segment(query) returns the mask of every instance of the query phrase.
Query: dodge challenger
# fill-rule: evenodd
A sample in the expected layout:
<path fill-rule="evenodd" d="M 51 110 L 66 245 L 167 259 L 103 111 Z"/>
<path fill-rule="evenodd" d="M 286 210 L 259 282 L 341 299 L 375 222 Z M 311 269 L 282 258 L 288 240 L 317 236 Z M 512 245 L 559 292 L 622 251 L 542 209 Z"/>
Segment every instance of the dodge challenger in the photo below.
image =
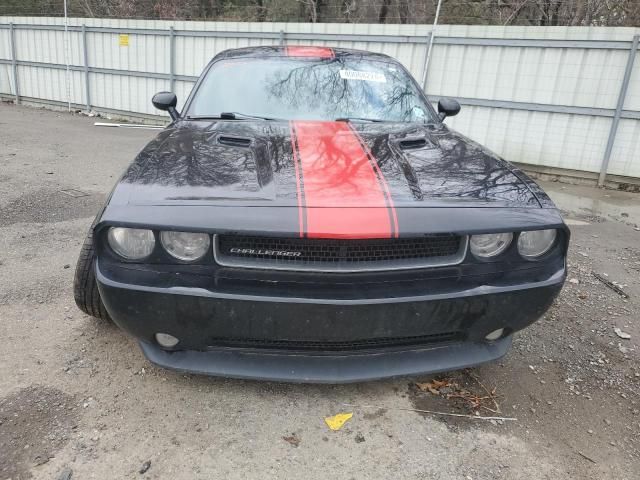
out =
<path fill-rule="evenodd" d="M 485 148 L 448 127 L 443 121 L 461 110 L 456 99 L 441 98 L 436 109 L 405 68 L 387 55 L 326 47 L 287 46 L 227 50 L 212 58 L 179 112 L 175 93 L 159 92 L 152 103 L 170 115 L 172 121 L 137 156 L 118 181 L 87 235 L 77 266 L 74 285 L 75 301 L 86 314 L 114 323 L 137 339 L 148 360 L 163 367 L 208 375 L 296 382 L 350 382 L 398 376 L 412 376 L 469 367 L 500 358 L 509 350 L 513 334 L 539 319 L 554 301 L 565 280 L 569 231 L 548 195 L 522 171 Z"/>

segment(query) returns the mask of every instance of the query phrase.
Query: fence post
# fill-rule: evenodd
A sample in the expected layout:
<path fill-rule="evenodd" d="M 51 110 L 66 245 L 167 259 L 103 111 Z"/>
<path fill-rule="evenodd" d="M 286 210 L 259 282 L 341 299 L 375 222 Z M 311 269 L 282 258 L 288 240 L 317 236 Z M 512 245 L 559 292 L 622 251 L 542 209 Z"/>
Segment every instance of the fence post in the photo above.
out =
<path fill-rule="evenodd" d="M 85 88 L 86 105 L 87 113 L 91 111 L 90 85 L 89 72 L 89 61 L 88 56 L 87 37 L 86 26 L 84 23 L 82 26 L 82 34 L 83 52 L 84 66 Z"/>
<path fill-rule="evenodd" d="M 279 35 L 279 45 L 281 46 L 285 46 L 285 32 L 284 30 L 280 30 Z"/>
<path fill-rule="evenodd" d="M 428 72 L 430 53 L 432 46 L 432 39 L 433 31 L 430 31 L 427 37 L 426 44 L 426 49 L 425 56 L 423 73 L 422 80 L 422 84 L 423 92 L 426 88 L 427 78 Z"/>
<path fill-rule="evenodd" d="M 14 85 L 15 93 L 15 103 L 19 104 L 20 100 L 19 93 L 18 81 L 17 68 L 17 59 L 16 55 L 14 25 L 13 23 L 10 23 L 10 37 L 11 55 L 12 73 Z"/>
<path fill-rule="evenodd" d="M 175 31 L 173 25 L 170 28 L 170 66 L 169 64 L 170 70 L 170 91 L 175 93 Z"/>
<path fill-rule="evenodd" d="M 621 116 L 625 101 L 628 88 L 633 70 L 634 63 L 638 50 L 638 46 L 640 42 L 640 35 L 635 35 L 632 44 L 627 62 L 625 73 L 612 123 L 598 181 L 598 186 L 603 186 L 605 182 L 612 151 L 614 145 Z"/>

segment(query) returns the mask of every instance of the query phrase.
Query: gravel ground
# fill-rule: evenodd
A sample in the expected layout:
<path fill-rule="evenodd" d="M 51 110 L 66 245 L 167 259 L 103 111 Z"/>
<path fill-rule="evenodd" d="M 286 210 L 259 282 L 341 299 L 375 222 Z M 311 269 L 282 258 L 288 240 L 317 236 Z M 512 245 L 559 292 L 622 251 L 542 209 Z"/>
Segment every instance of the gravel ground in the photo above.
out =
<path fill-rule="evenodd" d="M 170 372 L 150 366 L 132 340 L 112 326 L 98 323 L 76 309 L 72 294 L 73 271 L 81 243 L 96 211 L 123 168 L 153 135 L 154 131 L 98 128 L 86 117 L 2 104 L 0 113 L 0 337 L 5 342 L 0 351 L 0 479 L 208 478 L 300 478 L 559 479 L 563 478 L 636 479 L 640 470 L 640 230 L 640 196 L 553 184 L 544 184 L 574 226 L 570 257 L 570 279 L 555 305 L 543 319 L 517 336 L 511 352 L 500 362 L 443 376 L 335 386 L 295 385 L 216 379 Z M 516 421 L 487 421 L 419 413 L 412 409 L 504 416 Z M 340 431 L 330 431 L 322 419 L 342 411 L 355 414 Z M 592 274 L 621 285 L 630 298 L 625 299 Z M 618 337 L 614 327 L 632 336 L 629 340 Z M 370 407 L 345 407 L 344 403 Z"/>

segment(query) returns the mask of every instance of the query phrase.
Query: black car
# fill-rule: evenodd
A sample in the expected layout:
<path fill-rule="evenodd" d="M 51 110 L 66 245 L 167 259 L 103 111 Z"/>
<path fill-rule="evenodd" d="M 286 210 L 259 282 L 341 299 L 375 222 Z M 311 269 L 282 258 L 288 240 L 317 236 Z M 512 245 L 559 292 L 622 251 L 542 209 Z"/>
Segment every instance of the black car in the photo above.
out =
<path fill-rule="evenodd" d="M 510 347 L 513 333 L 535 322 L 551 305 L 565 281 L 569 231 L 549 197 L 523 172 L 476 143 L 445 126 L 443 120 L 461 110 L 456 100 L 441 99 L 437 112 L 404 67 L 385 55 L 353 50 L 300 46 L 246 48 L 222 52 L 208 64 L 179 115 L 174 94 L 162 91 L 152 99 L 155 106 L 170 113 L 173 122 L 142 150 L 116 185 L 89 232 L 76 269 L 75 296 L 78 306 L 89 315 L 111 321 L 138 339 L 150 362 L 173 369 L 221 376 L 307 382 L 345 382 L 438 372 L 472 366 L 502 357 Z"/>

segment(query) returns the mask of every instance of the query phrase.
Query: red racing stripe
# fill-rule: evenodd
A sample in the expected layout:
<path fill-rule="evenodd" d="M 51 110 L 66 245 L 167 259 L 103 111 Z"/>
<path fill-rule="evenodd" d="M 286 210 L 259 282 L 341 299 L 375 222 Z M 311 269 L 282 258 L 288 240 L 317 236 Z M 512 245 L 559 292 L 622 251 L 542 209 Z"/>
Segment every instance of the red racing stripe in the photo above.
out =
<path fill-rule="evenodd" d="M 304 191 L 302 187 L 303 180 L 301 174 L 301 169 L 296 136 L 293 123 L 294 122 L 290 122 L 290 132 L 293 156 L 293 161 L 295 169 L 298 209 L 298 214 L 300 237 L 304 237 L 304 232 L 306 231 L 304 209 Z"/>
<path fill-rule="evenodd" d="M 397 225 L 393 205 L 385 182 L 375 160 L 358 135 L 344 122 L 293 121 L 292 126 L 292 142 L 296 167 L 300 172 L 299 208 L 303 211 L 300 217 L 301 235 L 311 238 L 389 238 L 397 235 Z M 301 202 L 300 193 L 304 196 Z"/>
<path fill-rule="evenodd" d="M 357 132 L 350 123 L 349 126 L 353 133 L 358 139 L 367 155 L 381 185 L 385 193 L 388 209 L 392 224 L 392 237 L 398 238 L 399 234 L 397 214 L 393 201 L 389 187 L 379 166 L 377 161 L 369 148 L 358 132 Z"/>
<path fill-rule="evenodd" d="M 335 54 L 333 49 L 329 47 L 301 46 L 286 46 L 285 51 L 286 55 L 292 57 L 304 57 L 327 58 L 334 58 Z"/>

